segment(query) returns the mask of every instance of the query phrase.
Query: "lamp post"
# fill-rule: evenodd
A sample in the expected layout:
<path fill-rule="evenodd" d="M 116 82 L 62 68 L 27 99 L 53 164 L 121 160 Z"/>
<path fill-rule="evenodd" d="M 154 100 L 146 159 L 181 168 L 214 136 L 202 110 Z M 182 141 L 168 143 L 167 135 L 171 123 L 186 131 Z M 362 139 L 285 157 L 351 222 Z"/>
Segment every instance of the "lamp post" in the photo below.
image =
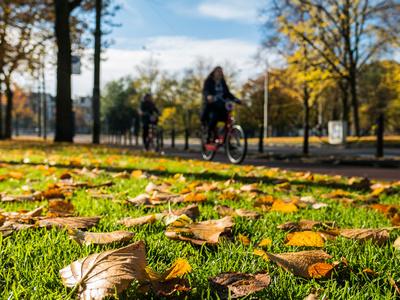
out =
<path fill-rule="evenodd" d="M 269 78 L 268 69 L 265 73 L 264 88 L 264 121 L 263 125 L 264 133 L 264 137 L 268 138 L 268 98 L 269 90 L 268 92 L 269 86 Z"/>

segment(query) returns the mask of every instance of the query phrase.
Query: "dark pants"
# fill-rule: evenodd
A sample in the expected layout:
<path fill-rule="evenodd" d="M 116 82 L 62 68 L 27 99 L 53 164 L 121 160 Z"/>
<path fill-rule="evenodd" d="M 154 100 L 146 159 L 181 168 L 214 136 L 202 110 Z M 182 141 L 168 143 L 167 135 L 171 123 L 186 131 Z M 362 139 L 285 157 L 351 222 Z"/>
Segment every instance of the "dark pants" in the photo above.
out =
<path fill-rule="evenodd" d="M 143 145 L 146 146 L 148 145 L 146 145 L 147 141 L 146 140 L 148 135 L 149 129 L 149 124 L 147 123 L 145 127 L 144 123 L 142 128 L 143 132 Z"/>
<path fill-rule="evenodd" d="M 218 122 L 221 121 L 226 122 L 227 116 L 227 112 L 225 106 L 225 104 L 221 101 L 217 101 L 210 103 L 207 108 L 208 110 L 208 119 L 209 117 L 208 125 L 208 135 L 210 138 L 212 132 L 215 128 Z"/>

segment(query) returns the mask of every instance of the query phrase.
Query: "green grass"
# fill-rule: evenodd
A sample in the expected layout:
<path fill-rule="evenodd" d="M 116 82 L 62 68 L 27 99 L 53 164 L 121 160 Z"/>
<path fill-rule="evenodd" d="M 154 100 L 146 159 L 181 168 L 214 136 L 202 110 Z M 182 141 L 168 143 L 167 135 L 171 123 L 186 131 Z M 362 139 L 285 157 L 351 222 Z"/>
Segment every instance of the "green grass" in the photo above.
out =
<path fill-rule="evenodd" d="M 245 299 L 304 299 L 312 290 L 320 293 L 319 299 L 392 299 L 398 295 L 390 284 L 389 279 L 400 280 L 400 254 L 391 246 L 400 233 L 396 230 L 390 232 L 390 240 L 380 247 L 369 242 L 363 244 L 339 236 L 336 240 L 329 242 L 321 249 L 334 257 L 328 262 L 339 261 L 344 257 L 357 274 L 367 267 L 379 273 L 375 276 L 354 274 L 343 268 L 329 280 L 305 279 L 294 275 L 252 253 L 263 238 L 270 238 L 273 242 L 265 251 L 273 253 L 293 252 L 318 249 L 313 247 L 283 246 L 287 232 L 279 230 L 275 227 L 286 222 L 307 219 L 317 221 L 334 221 L 341 228 L 374 228 L 391 226 L 390 221 L 380 213 L 359 206 L 352 208 L 332 199 L 322 199 L 322 195 L 341 188 L 358 195 L 367 195 L 369 191 L 355 190 L 348 186 L 346 178 L 336 179 L 335 183 L 328 184 L 320 183 L 318 179 L 334 179 L 330 177 L 316 176 L 315 180 L 306 181 L 290 172 L 270 172 L 275 175 L 267 179 L 265 176 L 269 170 L 265 168 L 246 169 L 248 166 L 235 166 L 167 158 L 122 149 L 79 145 L 26 142 L 0 142 L 1 155 L 0 176 L 11 171 L 24 172 L 22 179 L 6 179 L 0 182 L 0 193 L 19 194 L 25 193 L 22 187 L 27 185 L 36 190 L 44 190 L 66 172 L 72 173 L 75 181 L 89 181 L 96 185 L 111 179 L 115 186 L 99 188 L 106 193 L 128 192 L 114 198 L 122 200 L 128 196 L 133 197 L 143 193 L 146 186 L 151 180 L 145 179 L 116 179 L 111 176 L 117 172 L 139 169 L 160 177 L 161 182 L 179 173 L 186 177 L 186 183 L 174 183 L 170 188 L 172 192 L 178 192 L 193 181 L 208 181 L 222 184 L 232 177 L 236 178 L 235 188 L 258 181 L 260 190 L 279 198 L 311 195 L 321 202 L 327 203 L 330 207 L 317 210 L 303 208 L 294 213 L 262 212 L 263 218 L 257 220 L 235 217 L 233 231 L 234 243 L 223 243 L 218 246 L 196 246 L 182 242 L 172 241 L 164 236 L 166 226 L 159 223 L 133 228 L 126 228 L 115 221 L 128 217 L 138 217 L 160 212 L 168 208 L 167 204 L 148 209 L 133 206 L 124 202 L 118 203 L 108 199 L 96 199 L 88 197 L 91 191 L 83 189 L 74 190 L 69 200 L 74 204 L 76 213 L 82 216 L 103 216 L 99 224 L 90 230 L 94 232 L 108 232 L 116 230 L 128 230 L 136 233 L 132 241 L 144 240 L 146 244 L 146 258 L 149 267 L 163 273 L 177 258 L 185 258 L 193 269 L 187 276 L 193 291 L 172 295 L 170 299 L 206 299 L 215 297 L 215 292 L 210 288 L 207 278 L 228 271 L 253 273 L 259 270 L 268 270 L 271 276 L 271 283 L 268 288 L 245 297 Z M 129 243 L 121 243 L 109 246 L 79 246 L 69 239 L 66 230 L 38 228 L 18 231 L 7 237 L 0 236 L 0 299 L 66 299 L 72 290 L 64 287 L 58 271 L 75 261 L 91 254 L 119 248 Z M 227 204 L 235 209 L 242 208 L 256 210 L 252 205 L 255 200 L 248 193 L 241 193 L 239 201 L 217 199 L 221 191 L 204 192 L 209 198 L 199 205 L 201 217 L 200 221 L 220 218 L 213 207 L 219 204 Z M 0 207 L 5 212 L 21 210 L 31 210 L 40 206 L 47 207 L 48 201 L 17 203 L 1 203 Z M 153 293 L 141 294 L 135 283 L 119 295 L 117 299 L 154 299 Z M 96 167 L 107 171 L 95 178 L 77 175 L 76 171 L 86 167 L 90 170 Z M 385 204 L 399 204 L 399 188 L 395 187 L 397 193 L 390 195 L 381 195 L 379 202 Z M 290 191 L 278 190 L 276 179 L 291 181 Z M 237 238 L 239 233 L 249 237 L 253 244 L 245 247 Z M 171 208 L 181 208 L 188 204 L 171 204 Z"/>

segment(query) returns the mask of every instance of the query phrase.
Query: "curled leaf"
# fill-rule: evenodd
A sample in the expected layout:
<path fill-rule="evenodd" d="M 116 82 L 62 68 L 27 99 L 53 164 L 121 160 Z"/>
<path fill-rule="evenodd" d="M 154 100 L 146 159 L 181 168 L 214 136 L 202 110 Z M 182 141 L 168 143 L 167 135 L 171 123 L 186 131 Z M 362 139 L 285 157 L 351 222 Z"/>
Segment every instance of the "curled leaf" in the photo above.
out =
<path fill-rule="evenodd" d="M 134 233 L 127 231 L 116 231 L 107 233 L 103 233 L 85 232 L 73 229 L 69 229 L 68 232 L 70 238 L 80 245 L 87 245 L 94 244 L 105 245 L 112 244 L 118 242 L 125 242 L 129 241 L 134 237 Z"/>

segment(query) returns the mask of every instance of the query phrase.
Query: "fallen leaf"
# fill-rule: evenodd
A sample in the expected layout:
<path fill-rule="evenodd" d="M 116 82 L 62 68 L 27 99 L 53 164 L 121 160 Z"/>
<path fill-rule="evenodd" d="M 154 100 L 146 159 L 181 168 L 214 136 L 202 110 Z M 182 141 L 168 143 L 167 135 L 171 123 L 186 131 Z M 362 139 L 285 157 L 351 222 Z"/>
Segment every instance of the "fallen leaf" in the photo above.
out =
<path fill-rule="evenodd" d="M 257 213 L 250 210 L 244 209 L 238 209 L 235 211 L 238 216 L 243 217 L 247 217 L 253 220 L 257 219 L 262 217 L 262 215 Z"/>
<path fill-rule="evenodd" d="M 271 279 L 267 271 L 261 271 L 254 274 L 229 272 L 222 273 L 216 276 L 211 277 L 207 278 L 211 286 L 216 288 L 218 295 L 220 299 L 234 299 L 247 296 L 248 295 L 261 290 L 268 287 L 270 283 Z"/>
<path fill-rule="evenodd" d="M 315 263 L 309 267 L 308 271 L 311 276 L 317 279 L 318 279 L 322 278 L 327 279 L 331 278 L 332 275 L 334 270 L 335 270 L 336 266 L 326 263 Z"/>
<path fill-rule="evenodd" d="M 245 236 L 240 233 L 239 234 L 238 236 L 239 240 L 244 244 L 242 245 L 249 246 L 250 244 L 250 240 L 249 238 Z"/>
<path fill-rule="evenodd" d="M 165 271 L 162 275 L 160 279 L 162 281 L 178 277 L 183 275 L 191 271 L 191 267 L 187 260 L 180 258 L 174 262 L 172 266 Z"/>
<path fill-rule="evenodd" d="M 394 242 L 394 244 L 393 245 L 396 250 L 400 250 L 400 237 L 398 237 Z"/>
<path fill-rule="evenodd" d="M 291 253 L 287 253 L 273 254 L 266 252 L 267 257 L 274 262 L 286 270 L 296 275 L 306 278 L 310 278 L 311 276 L 308 271 L 310 266 L 316 263 L 322 263 L 326 260 L 333 257 L 329 255 L 322 250 L 314 250 L 312 251 L 304 251 Z"/>
<path fill-rule="evenodd" d="M 235 217 L 237 215 L 234 209 L 226 205 L 219 205 L 213 208 L 217 211 L 218 215 L 223 216 L 230 216 Z"/>
<path fill-rule="evenodd" d="M 117 223 L 125 225 L 127 227 L 141 226 L 145 224 L 151 224 L 155 222 L 156 220 L 156 215 L 154 214 L 150 215 L 137 218 L 131 218 L 129 217 L 122 220 L 117 220 Z"/>
<path fill-rule="evenodd" d="M 88 245 L 92 244 L 107 245 L 112 244 L 118 242 L 127 242 L 131 240 L 134 236 L 134 232 L 124 231 L 117 231 L 105 233 L 83 232 L 83 231 L 72 229 L 68 229 L 68 233 L 70 238 L 80 245 Z"/>
<path fill-rule="evenodd" d="M 136 279 L 141 283 L 147 281 L 145 268 L 147 264 L 145 254 L 145 243 L 142 240 L 119 249 L 107 251 L 100 253 L 87 256 L 76 261 L 59 271 L 64 285 L 68 287 L 74 287 L 74 290 L 78 290 L 77 296 L 81 299 L 94 299 L 99 300 L 105 297 L 121 293 L 125 289 Z"/>
<path fill-rule="evenodd" d="M 38 223 L 39 227 L 44 227 L 48 228 L 57 227 L 61 229 L 62 229 L 68 226 L 68 228 L 73 229 L 89 229 L 97 225 L 101 218 L 102 217 L 69 217 L 65 218 L 50 218 L 41 220 L 40 219 Z"/>
<path fill-rule="evenodd" d="M 296 205 L 292 203 L 286 203 L 279 199 L 276 199 L 272 205 L 271 210 L 272 211 L 287 212 L 285 213 L 295 212 L 298 210 Z"/>
<path fill-rule="evenodd" d="M 312 293 L 305 298 L 302 300 L 318 300 L 318 297 L 314 294 Z"/>
<path fill-rule="evenodd" d="M 400 214 L 398 213 L 396 213 L 391 220 L 391 224 L 394 226 L 400 226 Z"/>
<path fill-rule="evenodd" d="M 322 237 L 318 233 L 311 231 L 306 231 L 302 232 L 297 232 L 291 233 L 287 236 L 287 240 L 288 240 L 285 246 L 298 246 L 319 247 L 324 247 L 325 243 Z"/>
<path fill-rule="evenodd" d="M 183 227 L 173 226 L 169 226 L 165 235 L 172 239 L 186 240 L 190 241 L 195 240 L 186 236 L 179 239 L 179 232 L 185 233 L 189 233 L 195 236 L 196 238 L 201 240 L 201 242 L 195 244 L 202 244 L 205 242 L 213 244 L 217 244 L 219 242 L 219 238 L 222 233 L 231 233 L 231 228 L 234 224 L 232 221 L 232 217 L 227 217 L 217 220 L 209 220 L 207 221 L 190 223 Z"/>
<path fill-rule="evenodd" d="M 54 200 L 50 202 L 48 207 L 48 211 L 54 214 L 56 214 L 60 216 L 66 216 L 71 215 L 74 211 L 74 205 L 70 202 L 63 200 Z"/>
<path fill-rule="evenodd" d="M 276 226 L 277 228 L 285 231 L 300 231 L 302 229 L 300 225 L 298 223 L 292 222 L 289 221 L 281 225 Z"/>
<path fill-rule="evenodd" d="M 170 213 L 174 215 L 178 215 L 179 216 L 183 214 L 190 218 L 191 220 L 195 220 L 200 217 L 199 209 L 197 204 L 191 204 L 186 207 L 179 209 L 164 210 L 163 213 Z"/>
<path fill-rule="evenodd" d="M 371 242 L 377 244 L 377 245 L 381 245 L 386 242 L 389 238 L 389 234 L 388 234 L 387 230 L 391 230 L 393 228 L 367 228 L 365 229 L 339 229 L 340 234 L 345 237 L 351 239 L 355 239 L 361 242 L 363 242 L 367 240 L 371 240 Z"/>
<path fill-rule="evenodd" d="M 130 203 L 135 205 L 137 206 L 146 205 L 150 205 L 151 203 L 150 199 L 150 195 L 146 194 L 141 194 L 133 198 L 128 197 L 126 200 Z"/>
<path fill-rule="evenodd" d="M 260 246 L 264 248 L 272 244 L 272 240 L 268 238 L 266 238 L 262 240 L 259 245 Z"/>
<path fill-rule="evenodd" d="M 205 201 L 208 197 L 205 195 L 201 193 L 190 193 L 186 195 L 185 195 L 183 203 L 184 202 L 201 202 Z"/>
<path fill-rule="evenodd" d="M 219 194 L 218 199 L 225 200 L 231 200 L 236 201 L 240 199 L 240 198 L 237 194 L 233 193 L 224 193 L 220 195 Z"/>

